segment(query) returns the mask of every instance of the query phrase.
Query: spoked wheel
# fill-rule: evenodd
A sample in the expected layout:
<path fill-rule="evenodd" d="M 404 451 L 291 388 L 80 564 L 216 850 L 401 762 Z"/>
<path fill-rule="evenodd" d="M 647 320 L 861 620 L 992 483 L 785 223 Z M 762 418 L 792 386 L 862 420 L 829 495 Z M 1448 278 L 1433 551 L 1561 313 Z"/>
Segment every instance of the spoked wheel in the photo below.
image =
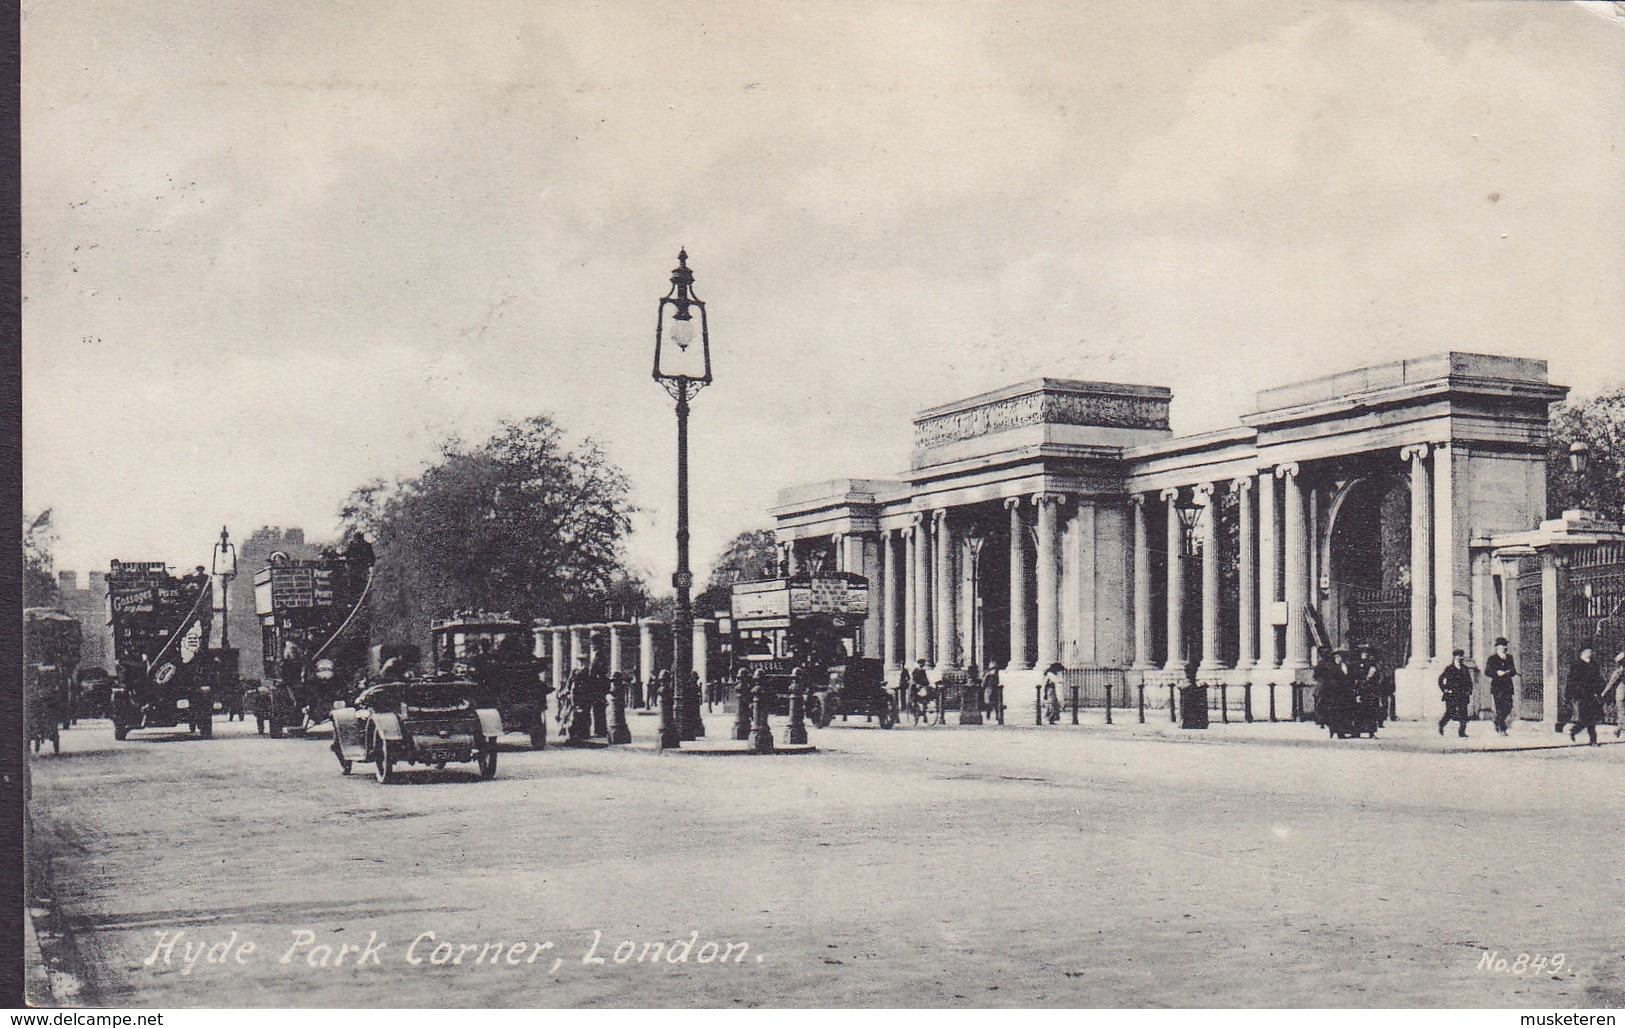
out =
<path fill-rule="evenodd" d="M 480 776 L 484 779 L 490 779 L 494 777 L 497 767 L 497 751 L 496 740 L 492 737 L 478 754 L 477 761 Z"/>
<path fill-rule="evenodd" d="M 397 779 L 394 766 L 394 756 L 390 751 L 388 741 L 381 736 L 377 740 L 377 751 L 374 758 L 375 768 L 375 780 L 381 784 L 389 784 Z"/>
<path fill-rule="evenodd" d="M 896 724 L 898 720 L 896 709 L 888 702 L 880 714 L 880 725 L 881 729 L 886 730 L 892 729 Z"/>

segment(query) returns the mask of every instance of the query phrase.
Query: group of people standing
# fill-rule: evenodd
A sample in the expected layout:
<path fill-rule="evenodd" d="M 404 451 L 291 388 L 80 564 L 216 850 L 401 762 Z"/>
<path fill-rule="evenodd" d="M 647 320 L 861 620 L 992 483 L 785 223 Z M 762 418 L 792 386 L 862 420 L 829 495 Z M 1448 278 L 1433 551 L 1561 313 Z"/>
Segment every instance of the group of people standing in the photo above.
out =
<path fill-rule="evenodd" d="M 1373 735 L 1393 716 L 1394 679 L 1376 658 L 1371 646 L 1360 646 L 1354 655 L 1342 649 L 1332 652 L 1315 667 L 1313 708 L 1316 722 L 1327 729 L 1330 735 L 1340 738 L 1362 735 Z"/>

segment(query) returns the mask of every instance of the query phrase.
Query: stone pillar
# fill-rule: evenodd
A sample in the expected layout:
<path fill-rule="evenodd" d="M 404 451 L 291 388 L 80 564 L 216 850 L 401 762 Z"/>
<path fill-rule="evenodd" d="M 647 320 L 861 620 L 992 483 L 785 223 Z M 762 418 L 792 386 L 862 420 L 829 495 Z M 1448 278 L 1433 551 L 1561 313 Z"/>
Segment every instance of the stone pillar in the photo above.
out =
<path fill-rule="evenodd" d="M 611 623 L 606 626 L 608 636 L 609 662 L 609 670 L 612 675 L 625 670 L 624 655 L 621 625 L 617 623 Z"/>
<path fill-rule="evenodd" d="M 709 648 L 710 630 L 715 621 L 708 618 L 694 617 L 692 625 L 693 655 L 692 660 L 692 669 L 697 672 L 702 685 L 710 680 L 709 665 Z"/>
<path fill-rule="evenodd" d="M 1309 535 L 1305 499 L 1299 476 L 1299 465 L 1295 462 L 1280 465 L 1275 471 L 1284 489 L 1284 539 L 1285 591 L 1288 612 L 1285 653 L 1283 667 L 1292 671 L 1294 679 L 1302 678 L 1309 668 L 1309 646 L 1308 619 L 1310 598 L 1309 563 Z"/>
<path fill-rule="evenodd" d="M 590 631 L 588 626 L 576 625 L 569 628 L 571 640 L 571 650 L 570 661 L 572 671 L 578 663 L 584 662 L 590 667 L 591 656 L 590 647 Z"/>
<path fill-rule="evenodd" d="M 917 658 L 925 661 L 929 667 L 934 664 L 934 609 L 932 523 L 930 512 L 923 512 L 915 526 L 916 552 L 916 580 L 917 584 L 916 639 Z"/>
<path fill-rule="evenodd" d="M 958 543 L 947 507 L 934 511 L 936 570 L 935 590 L 936 600 L 935 622 L 936 634 L 935 658 L 937 668 L 957 667 L 959 663 L 958 615 L 957 608 L 957 571 Z"/>
<path fill-rule="evenodd" d="M 1219 561 L 1219 522 L 1220 505 L 1213 483 L 1202 483 L 1195 488 L 1195 496 L 1206 505 L 1202 515 L 1202 585 L 1201 608 L 1202 652 L 1198 668 L 1199 680 L 1216 684 L 1221 683 L 1223 666 L 1219 658 L 1219 618 L 1220 588 Z"/>
<path fill-rule="evenodd" d="M 880 535 L 884 568 L 880 594 L 882 613 L 880 632 L 882 641 L 884 667 L 891 681 L 900 666 L 900 656 L 898 644 L 898 629 L 900 620 L 906 624 L 906 618 L 899 619 L 897 613 L 899 592 L 900 568 L 898 539 L 892 530 L 885 530 Z"/>
<path fill-rule="evenodd" d="M 1567 721 L 1566 684 L 1567 668 L 1563 666 L 1562 656 L 1570 651 L 1567 637 L 1568 619 L 1561 616 L 1560 600 L 1567 592 L 1569 556 L 1554 547 L 1540 549 L 1542 584 L 1542 685 L 1541 722 L 1546 725 L 1559 725 Z M 1607 660 L 1606 656 L 1594 654 L 1594 659 Z"/>
<path fill-rule="evenodd" d="M 794 575 L 799 573 L 801 569 L 800 561 L 795 542 L 791 540 L 785 544 L 784 562 L 789 574 Z"/>
<path fill-rule="evenodd" d="M 552 685 L 555 691 L 561 690 L 569 673 L 571 662 L 569 630 L 563 627 L 551 628 L 552 642 Z"/>
<path fill-rule="evenodd" d="M 1280 601 L 1279 580 L 1278 544 L 1281 534 L 1276 499 L 1275 477 L 1272 469 L 1266 469 L 1258 476 L 1258 611 L 1257 616 L 1259 653 L 1252 680 L 1264 685 L 1272 680 L 1280 663 L 1280 648 L 1275 628 L 1275 604 Z"/>
<path fill-rule="evenodd" d="M 856 538 L 860 564 L 860 572 L 869 580 L 868 610 L 864 624 L 862 642 L 862 655 L 871 659 L 881 659 L 883 635 L 888 629 L 890 616 L 883 603 L 886 587 L 884 562 L 880 550 L 880 537 L 865 534 Z"/>
<path fill-rule="evenodd" d="M 919 617 L 918 560 L 916 537 L 917 518 L 911 517 L 909 526 L 900 532 L 903 544 L 906 577 L 903 600 L 904 612 L 902 620 L 903 660 L 906 666 L 913 668 L 918 654 L 918 621 Z"/>
<path fill-rule="evenodd" d="M 1493 640 L 1500 631 L 1500 620 L 1495 609 L 1493 564 L 1490 552 L 1486 548 L 1471 554 L 1472 570 L 1472 597 L 1473 615 L 1472 644 L 1469 651 L 1478 668 L 1482 668 L 1489 655 L 1493 653 Z"/>
<path fill-rule="evenodd" d="M 646 687 L 653 679 L 656 672 L 655 661 L 655 626 L 659 623 L 645 618 L 639 622 L 640 643 L 639 660 L 639 679 Z"/>
<path fill-rule="evenodd" d="M 1432 497 L 1426 460 L 1430 446 L 1426 443 L 1401 448 L 1400 458 L 1410 463 L 1411 533 L 1411 634 L 1409 668 L 1427 667 L 1432 661 L 1432 618 L 1431 549 L 1432 523 L 1431 510 Z"/>
<path fill-rule="evenodd" d="M 1259 627 L 1256 574 L 1256 526 L 1253 513 L 1252 476 L 1242 476 L 1231 481 L 1231 488 L 1236 496 L 1239 524 L 1238 594 L 1238 650 L 1236 666 L 1238 682 L 1246 680 L 1246 673 L 1254 666 L 1257 649 L 1257 631 Z"/>
<path fill-rule="evenodd" d="M 1025 529 L 1021 513 L 1021 497 L 1011 497 L 1004 501 L 1009 514 L 1010 619 L 1010 669 L 1026 669 L 1031 667 L 1026 654 L 1031 650 L 1027 612 L 1028 603 L 1025 542 L 1024 537 Z"/>
<path fill-rule="evenodd" d="M 1060 549 L 1058 507 L 1065 499 L 1063 495 L 1055 493 L 1039 493 L 1032 498 L 1037 509 L 1036 590 L 1037 625 L 1036 665 L 1041 671 L 1059 659 L 1059 567 Z"/>
<path fill-rule="evenodd" d="M 1134 596 L 1133 604 L 1134 624 L 1134 668 L 1142 671 L 1154 669 L 1152 610 L 1152 578 L 1151 555 L 1148 539 L 1148 495 L 1136 492 L 1131 499 L 1133 526 Z"/>
<path fill-rule="evenodd" d="M 1449 662 L 1453 648 L 1461 648 L 1471 653 L 1470 643 L 1471 569 L 1465 515 L 1458 526 L 1458 513 L 1454 498 L 1455 444 L 1436 443 L 1432 451 L 1434 591 L 1434 665 L 1440 667 Z"/>
<path fill-rule="evenodd" d="M 1184 579 L 1183 572 L 1183 526 L 1178 512 L 1179 488 L 1163 489 L 1159 495 L 1166 505 L 1167 560 L 1166 577 L 1166 657 L 1164 667 L 1166 671 L 1184 676 L 1186 657 L 1183 635 Z"/>

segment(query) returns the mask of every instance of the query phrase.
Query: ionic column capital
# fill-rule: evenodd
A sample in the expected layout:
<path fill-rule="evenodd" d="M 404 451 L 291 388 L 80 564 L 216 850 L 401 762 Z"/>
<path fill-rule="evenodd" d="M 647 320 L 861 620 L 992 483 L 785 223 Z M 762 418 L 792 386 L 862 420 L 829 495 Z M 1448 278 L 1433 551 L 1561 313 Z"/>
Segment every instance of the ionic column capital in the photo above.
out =
<path fill-rule="evenodd" d="M 1066 503 L 1066 494 L 1057 492 L 1037 492 L 1030 498 L 1035 507 L 1041 507 L 1046 504 L 1059 505 Z"/>
<path fill-rule="evenodd" d="M 948 515 L 948 508 L 947 507 L 937 508 L 931 512 L 933 521 L 939 525 L 939 526 L 946 522 Z"/>
<path fill-rule="evenodd" d="M 1284 479 L 1289 476 L 1294 478 L 1298 477 L 1300 470 L 1299 462 L 1286 462 L 1276 466 L 1274 470 L 1274 476 L 1279 479 Z"/>
<path fill-rule="evenodd" d="M 1250 475 L 1233 478 L 1230 482 L 1230 486 L 1232 490 L 1238 493 L 1246 493 L 1252 490 L 1253 484 L 1253 477 Z"/>
<path fill-rule="evenodd" d="M 922 511 L 910 514 L 908 519 L 910 530 L 917 529 L 924 524 L 929 512 Z"/>
<path fill-rule="evenodd" d="M 1180 487 L 1163 488 L 1159 493 L 1159 499 L 1165 501 L 1178 502 L 1181 490 Z"/>
<path fill-rule="evenodd" d="M 1018 496 L 1013 497 L 1008 497 L 1003 500 L 1003 504 L 1006 509 L 1015 510 L 1019 510 L 1024 498 Z"/>
<path fill-rule="evenodd" d="M 1196 485 L 1192 488 L 1193 500 L 1202 505 L 1210 503 L 1215 490 L 1214 483 L 1204 482 Z"/>
<path fill-rule="evenodd" d="M 1399 458 L 1403 462 L 1421 461 L 1427 457 L 1432 446 L 1428 442 L 1403 446 L 1399 451 Z"/>

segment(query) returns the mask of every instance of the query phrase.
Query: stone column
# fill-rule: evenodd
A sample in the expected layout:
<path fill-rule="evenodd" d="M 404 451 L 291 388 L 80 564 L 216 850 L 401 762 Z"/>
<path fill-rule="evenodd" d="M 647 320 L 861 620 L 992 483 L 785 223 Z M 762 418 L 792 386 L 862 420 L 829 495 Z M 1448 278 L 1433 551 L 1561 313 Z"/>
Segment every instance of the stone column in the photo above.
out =
<path fill-rule="evenodd" d="M 1195 488 L 1195 495 L 1205 506 L 1202 515 L 1202 589 L 1201 604 L 1202 652 L 1198 668 L 1199 678 L 1216 684 L 1223 679 L 1219 673 L 1223 668 L 1219 658 L 1219 613 L 1220 591 L 1219 560 L 1219 520 L 1220 506 L 1213 483 L 1202 483 Z"/>
<path fill-rule="evenodd" d="M 1543 724 L 1556 725 L 1567 720 L 1566 685 L 1567 668 L 1563 666 L 1562 655 L 1573 652 L 1568 641 L 1568 619 L 1561 616 L 1560 600 L 1567 592 L 1569 558 L 1567 554 L 1552 546 L 1540 550 L 1542 585 L 1542 651 L 1541 655 L 1542 681 L 1541 720 Z M 1606 656 L 1594 654 L 1594 659 L 1607 660 Z"/>
<path fill-rule="evenodd" d="M 640 641 L 639 662 L 639 677 L 646 687 L 653 679 L 655 672 L 655 621 L 644 619 L 639 622 Z"/>
<path fill-rule="evenodd" d="M 869 583 L 868 608 L 864 624 L 862 639 L 862 656 L 872 659 L 880 659 L 882 655 L 882 639 L 889 623 L 889 615 L 886 611 L 883 600 L 886 585 L 884 564 L 879 548 L 881 544 L 879 537 L 866 534 L 854 537 L 859 563 L 859 572 L 867 578 Z"/>
<path fill-rule="evenodd" d="M 898 539 L 892 530 L 883 530 L 880 537 L 882 550 L 883 578 L 880 593 L 880 601 L 883 612 L 880 629 L 885 670 L 893 679 L 900 666 L 898 639 L 899 620 L 906 624 L 906 618 L 900 620 L 897 615 L 900 576 Z"/>
<path fill-rule="evenodd" d="M 1036 585 L 1037 632 L 1036 666 L 1042 670 L 1059 659 L 1059 574 L 1060 540 L 1057 508 L 1066 498 L 1058 493 L 1039 493 L 1032 498 L 1037 510 Z"/>
<path fill-rule="evenodd" d="M 1309 636 L 1307 623 L 1310 596 L 1307 511 L 1297 462 L 1281 464 L 1275 471 L 1285 491 L 1283 520 L 1285 524 L 1284 558 L 1285 572 L 1285 593 L 1288 613 L 1284 667 L 1294 672 L 1294 678 L 1303 677 L 1297 673 L 1309 670 Z"/>
<path fill-rule="evenodd" d="M 710 629 L 714 623 L 713 619 L 696 617 L 692 624 L 693 656 L 692 669 L 697 672 L 702 685 L 710 680 L 709 667 L 709 649 Z"/>
<path fill-rule="evenodd" d="M 1027 658 L 1030 647 L 1027 607 L 1028 603 L 1025 542 L 1024 537 L 1025 529 L 1021 514 L 1021 497 L 1011 497 L 1004 501 L 1009 514 L 1010 620 L 1010 669 L 1024 669 L 1032 667 Z"/>
<path fill-rule="evenodd" d="M 931 512 L 922 512 L 915 528 L 916 581 L 917 585 L 916 638 L 917 658 L 925 661 L 928 666 L 934 665 L 934 600 L 932 528 Z"/>
<path fill-rule="evenodd" d="M 1472 604 L 1474 612 L 1470 653 L 1477 666 L 1482 668 L 1489 655 L 1493 653 L 1493 640 L 1500 631 L 1499 626 L 1501 619 L 1496 617 L 1492 558 L 1487 548 L 1471 554 L 1472 568 Z"/>
<path fill-rule="evenodd" d="M 919 616 L 918 561 L 916 537 L 917 517 L 911 517 L 909 526 L 900 532 L 903 544 L 906 575 L 903 601 L 904 613 L 902 620 L 903 660 L 906 666 L 912 668 L 917 660 L 918 650 L 918 622 Z"/>
<path fill-rule="evenodd" d="M 1449 662 L 1453 648 L 1461 648 L 1470 652 L 1470 588 L 1471 568 L 1466 533 L 1468 527 L 1464 517 L 1458 531 L 1457 509 L 1454 500 L 1454 444 L 1435 443 L 1432 450 L 1433 526 L 1434 657 L 1436 667 Z"/>
<path fill-rule="evenodd" d="M 569 672 L 571 662 L 569 630 L 564 627 L 551 628 L 552 640 L 552 684 L 555 691 L 562 689 Z"/>
<path fill-rule="evenodd" d="M 936 641 L 935 654 L 937 668 L 958 667 L 959 661 L 957 574 L 958 542 L 947 507 L 934 511 L 936 570 L 935 592 L 937 604 L 935 614 Z"/>
<path fill-rule="evenodd" d="M 590 667 L 591 656 L 590 645 L 590 631 L 588 626 L 578 625 L 569 628 L 571 639 L 571 654 L 570 658 L 572 671 L 578 662 L 584 662 Z"/>
<path fill-rule="evenodd" d="M 1258 612 L 1257 616 L 1259 655 L 1253 678 L 1255 682 L 1267 684 L 1280 664 L 1280 648 L 1275 629 L 1274 610 L 1280 599 L 1279 584 L 1278 542 L 1281 536 L 1275 485 L 1276 480 L 1272 469 L 1266 469 L 1258 476 Z"/>
<path fill-rule="evenodd" d="M 1232 480 L 1231 487 L 1237 498 L 1239 526 L 1238 595 L 1238 651 L 1236 667 L 1239 681 L 1245 679 L 1245 674 L 1254 666 L 1257 649 L 1258 610 L 1255 557 L 1256 529 L 1252 506 L 1252 476 L 1243 476 Z"/>
<path fill-rule="evenodd" d="M 840 572 L 849 570 L 846 564 L 846 551 L 845 542 L 846 536 L 842 533 L 832 533 L 829 538 L 830 567 L 825 570 Z"/>
<path fill-rule="evenodd" d="M 1183 526 L 1178 512 L 1179 488 L 1162 489 L 1158 497 L 1166 503 L 1167 562 L 1166 575 L 1166 649 L 1165 670 L 1183 676 L 1185 672 L 1186 656 L 1183 635 L 1184 580 L 1183 571 Z"/>
<path fill-rule="evenodd" d="M 606 626 L 608 636 L 609 662 L 609 668 L 611 675 L 625 670 L 622 640 L 621 625 L 616 623 L 611 623 Z"/>
<path fill-rule="evenodd" d="M 1431 552 L 1432 520 L 1431 511 L 1432 493 L 1426 460 L 1430 446 L 1424 443 L 1401 448 L 1400 459 L 1410 463 L 1411 497 L 1411 633 L 1409 668 L 1427 667 L 1432 661 L 1432 613 Z"/>
<path fill-rule="evenodd" d="M 1151 556 L 1148 538 L 1147 494 L 1135 493 L 1131 498 L 1133 526 L 1134 596 L 1133 604 L 1134 624 L 1134 668 L 1143 671 L 1154 668 L 1152 610 L 1152 579 Z"/>
<path fill-rule="evenodd" d="M 801 570 L 799 559 L 794 539 L 783 544 L 784 555 L 783 562 L 789 575 L 795 575 Z"/>

